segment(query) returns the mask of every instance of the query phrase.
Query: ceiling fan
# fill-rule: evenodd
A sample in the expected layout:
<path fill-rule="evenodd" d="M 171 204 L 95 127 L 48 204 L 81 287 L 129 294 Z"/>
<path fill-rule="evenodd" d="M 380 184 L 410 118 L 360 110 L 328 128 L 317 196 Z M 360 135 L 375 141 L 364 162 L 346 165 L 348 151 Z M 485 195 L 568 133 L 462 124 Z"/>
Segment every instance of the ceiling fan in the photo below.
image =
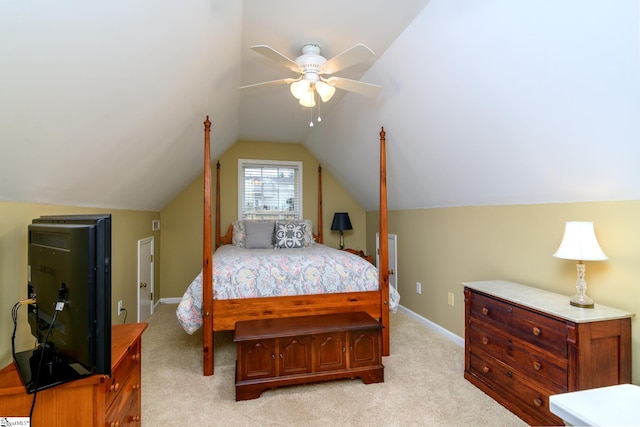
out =
<path fill-rule="evenodd" d="M 373 57 L 374 52 L 363 44 L 357 44 L 334 57 L 328 60 L 320 54 L 320 47 L 314 44 L 307 44 L 302 47 L 302 54 L 293 60 L 282 54 L 269 46 L 263 45 L 251 46 L 252 50 L 266 57 L 279 63 L 288 69 L 298 74 L 298 78 L 287 78 L 243 86 L 239 89 L 250 88 L 260 86 L 270 86 L 284 84 L 289 84 L 291 93 L 303 107 L 315 107 L 316 92 L 324 103 L 329 101 L 335 92 L 336 88 L 368 96 L 375 96 L 380 90 L 381 86 L 336 76 L 332 76 L 332 74 Z"/>

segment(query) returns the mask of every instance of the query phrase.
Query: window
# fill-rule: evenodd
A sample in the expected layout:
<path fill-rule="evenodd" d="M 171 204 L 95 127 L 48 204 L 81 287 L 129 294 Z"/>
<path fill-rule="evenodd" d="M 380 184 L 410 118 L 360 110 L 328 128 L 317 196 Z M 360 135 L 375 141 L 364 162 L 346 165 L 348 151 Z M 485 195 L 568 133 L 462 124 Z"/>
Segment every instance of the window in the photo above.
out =
<path fill-rule="evenodd" d="M 302 219 L 302 162 L 294 162 L 238 159 L 238 196 L 239 204 L 238 213 L 239 219 Z"/>

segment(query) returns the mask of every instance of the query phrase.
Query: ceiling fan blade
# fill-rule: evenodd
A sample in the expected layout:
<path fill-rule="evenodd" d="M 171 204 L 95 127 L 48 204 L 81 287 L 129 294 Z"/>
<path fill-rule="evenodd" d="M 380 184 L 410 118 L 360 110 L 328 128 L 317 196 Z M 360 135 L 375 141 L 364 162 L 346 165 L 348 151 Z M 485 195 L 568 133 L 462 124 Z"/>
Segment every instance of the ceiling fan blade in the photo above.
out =
<path fill-rule="evenodd" d="M 337 77 L 332 77 L 327 79 L 327 83 L 337 88 L 348 91 L 371 97 L 376 96 L 382 88 L 381 86 L 377 85 L 354 80 Z"/>
<path fill-rule="evenodd" d="M 299 79 L 289 78 L 284 78 L 286 79 L 282 79 L 264 82 L 258 83 L 242 86 L 238 89 L 244 89 L 262 86 L 262 87 L 266 87 L 279 85 L 284 84 L 290 84 Z"/>
<path fill-rule="evenodd" d="M 256 45 L 251 47 L 252 50 L 266 57 L 279 63 L 294 72 L 299 73 L 299 67 L 297 63 L 293 60 L 287 57 L 269 46 L 263 45 Z"/>
<path fill-rule="evenodd" d="M 328 60 L 324 67 L 323 72 L 325 74 L 332 74 L 338 71 L 349 67 L 361 62 L 363 62 L 375 55 L 373 51 L 363 44 L 356 44 L 356 45 Z"/>

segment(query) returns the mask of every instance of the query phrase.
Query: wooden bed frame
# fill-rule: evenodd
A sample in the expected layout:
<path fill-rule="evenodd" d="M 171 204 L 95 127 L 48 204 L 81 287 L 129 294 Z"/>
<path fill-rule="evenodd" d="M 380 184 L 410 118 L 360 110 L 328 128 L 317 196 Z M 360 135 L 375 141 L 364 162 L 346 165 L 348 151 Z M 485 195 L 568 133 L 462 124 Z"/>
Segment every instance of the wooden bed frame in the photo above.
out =
<path fill-rule="evenodd" d="M 204 194 L 203 257 L 203 363 L 204 375 L 214 375 L 214 331 L 235 330 L 235 322 L 265 318 L 274 318 L 361 311 L 365 312 L 382 323 L 382 356 L 390 355 L 389 338 L 389 289 L 386 166 L 386 144 L 384 127 L 380 132 L 380 186 L 379 261 L 378 267 L 380 286 L 378 291 L 331 294 L 220 300 L 213 300 L 212 256 L 213 252 L 211 197 L 210 123 L 208 115 L 204 123 Z M 220 165 L 218 161 L 216 181 L 216 196 L 215 249 L 224 244 L 230 244 L 232 231 L 231 226 L 223 237 L 220 231 Z M 322 244 L 322 190 L 321 169 L 319 166 L 317 241 Z"/>

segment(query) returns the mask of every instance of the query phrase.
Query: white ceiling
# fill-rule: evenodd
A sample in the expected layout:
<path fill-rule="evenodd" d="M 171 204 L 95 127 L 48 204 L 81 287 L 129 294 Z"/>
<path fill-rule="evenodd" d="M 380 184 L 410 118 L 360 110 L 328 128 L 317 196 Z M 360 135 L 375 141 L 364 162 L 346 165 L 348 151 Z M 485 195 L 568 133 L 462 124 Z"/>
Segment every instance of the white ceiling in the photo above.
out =
<path fill-rule="evenodd" d="M 213 122 L 212 155 L 216 158 L 238 139 L 303 143 L 367 210 L 377 209 L 378 132 L 383 125 L 387 131 L 389 200 L 391 210 L 446 206 L 631 199 L 640 199 L 640 37 L 638 0 L 520 0 L 402 0 L 402 8 L 393 0 L 327 0 L 320 3 L 300 0 L 219 0 L 179 2 L 167 0 L 42 2 L 27 0 L 0 2 L 0 200 L 114 208 L 159 210 L 202 171 L 202 122 L 207 114 Z M 340 92 L 319 110 L 324 121 L 309 129 L 310 111 L 302 109 L 284 86 L 238 90 L 239 86 L 291 76 L 288 71 L 250 50 L 250 45 L 266 44 L 294 59 L 305 43 L 318 43 L 327 59 L 360 42 L 370 47 L 376 55 L 373 61 L 344 70 L 338 75 L 381 85 L 384 90 L 374 99 Z"/>

